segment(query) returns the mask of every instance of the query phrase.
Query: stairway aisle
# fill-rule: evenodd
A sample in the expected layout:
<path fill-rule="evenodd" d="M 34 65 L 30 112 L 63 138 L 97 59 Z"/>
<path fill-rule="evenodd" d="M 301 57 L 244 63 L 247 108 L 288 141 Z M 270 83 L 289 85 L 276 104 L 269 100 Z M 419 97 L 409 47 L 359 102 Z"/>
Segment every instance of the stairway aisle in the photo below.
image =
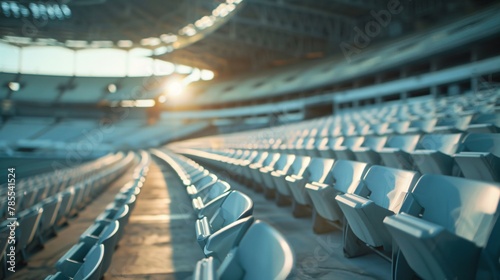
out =
<path fill-rule="evenodd" d="M 192 274 L 197 261 L 203 257 L 202 251 L 196 241 L 195 232 L 195 222 L 192 212 L 191 204 L 184 188 L 174 173 L 164 165 L 159 166 L 156 162 L 152 162 L 148 175 L 128 224 L 125 230 L 125 234 L 113 256 L 111 267 L 105 275 L 105 279 L 184 279 Z"/>

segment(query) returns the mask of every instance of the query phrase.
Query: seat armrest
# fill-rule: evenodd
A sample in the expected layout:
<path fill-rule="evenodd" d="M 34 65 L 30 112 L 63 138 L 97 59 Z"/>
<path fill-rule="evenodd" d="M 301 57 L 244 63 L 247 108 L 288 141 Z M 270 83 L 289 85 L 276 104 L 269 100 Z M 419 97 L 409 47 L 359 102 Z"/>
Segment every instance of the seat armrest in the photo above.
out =
<path fill-rule="evenodd" d="M 205 245 L 206 239 L 212 234 L 210 226 L 207 217 L 203 217 L 202 219 L 198 219 L 196 222 L 195 227 L 197 240 L 201 247 L 203 248 Z"/>
<path fill-rule="evenodd" d="M 214 259 L 211 257 L 200 260 L 196 265 L 196 267 L 193 276 L 192 280 L 215 280 L 217 279 L 216 270 L 216 265 Z"/>

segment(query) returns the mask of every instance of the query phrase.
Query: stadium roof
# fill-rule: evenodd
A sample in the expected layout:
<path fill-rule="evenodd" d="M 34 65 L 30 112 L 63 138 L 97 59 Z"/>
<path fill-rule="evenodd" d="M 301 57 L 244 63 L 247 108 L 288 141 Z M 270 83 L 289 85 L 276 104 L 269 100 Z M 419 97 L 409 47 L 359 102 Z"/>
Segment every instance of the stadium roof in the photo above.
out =
<path fill-rule="evenodd" d="M 16 1 L 2 0 L 0 4 L 0 39 L 19 46 L 28 45 L 62 45 L 73 49 L 90 48 L 115 48 L 128 49 L 139 47 L 151 49 L 154 57 L 168 61 L 216 71 L 221 75 L 240 73 L 325 57 L 342 52 L 342 43 L 351 43 L 360 32 L 372 32 L 373 36 L 364 34 L 370 43 L 396 37 L 464 12 L 478 2 L 462 0 L 445 1 L 347 0 L 204 0 L 165 1 L 161 0 L 75 0 L 44 2 L 26 0 Z M 378 25 L 369 26 L 370 22 L 378 22 Z M 482 3 L 492 1 L 478 1 Z"/>

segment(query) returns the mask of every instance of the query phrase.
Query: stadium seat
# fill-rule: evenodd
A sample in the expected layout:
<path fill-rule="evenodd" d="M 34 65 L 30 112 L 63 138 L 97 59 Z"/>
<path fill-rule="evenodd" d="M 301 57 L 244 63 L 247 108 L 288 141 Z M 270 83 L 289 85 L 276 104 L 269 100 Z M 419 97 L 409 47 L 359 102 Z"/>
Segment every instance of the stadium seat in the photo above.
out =
<path fill-rule="evenodd" d="M 387 252 L 391 252 L 392 248 L 392 239 L 383 224 L 383 218 L 399 212 L 407 193 L 411 192 L 415 184 L 420 177 L 418 173 L 411 171 L 400 170 L 381 166 L 372 166 L 367 172 L 357 189 L 357 194 L 347 193 L 336 196 L 336 200 L 348 222 L 351 229 L 358 238 L 370 246 L 375 247 L 382 247 Z"/>
<path fill-rule="evenodd" d="M 226 182 L 219 180 L 209 187 L 203 189 L 199 192 L 198 192 L 196 197 L 192 199 L 192 205 L 195 211 L 198 212 L 203 208 L 204 208 L 206 204 L 215 199 L 219 196 L 227 192 L 231 189 L 230 185 Z"/>
<path fill-rule="evenodd" d="M 500 229 L 498 225 L 500 192 L 500 186 L 495 184 L 453 177 L 430 174 L 426 174 L 421 177 L 414 189 L 408 196 L 401 209 L 403 213 L 385 218 L 384 223 L 400 250 L 395 267 L 395 272 L 404 258 L 410 267 L 421 277 L 425 279 L 473 279 L 481 272 L 492 271 L 497 273 L 495 277 L 479 278 L 477 279 L 492 279 L 499 276 L 498 262 L 500 255 L 500 247 L 497 239 L 500 233 Z M 494 245 L 492 249 L 489 245 Z"/>
<path fill-rule="evenodd" d="M 357 161 L 364 162 L 374 165 L 381 164 L 381 158 L 378 152 L 383 148 L 388 138 L 384 136 L 375 137 L 374 135 L 369 137 L 365 137 L 363 144 L 361 146 L 352 149 Z"/>
<path fill-rule="evenodd" d="M 21 252 L 21 257 L 19 261 L 23 260 L 27 260 L 27 249 L 28 245 L 32 242 L 34 238 L 38 228 L 39 222 L 43 212 L 43 208 L 35 207 L 24 210 L 17 214 L 17 218 L 18 226 L 16 229 L 16 252 Z"/>
<path fill-rule="evenodd" d="M 291 175 L 286 177 L 285 179 L 293 198 L 293 215 L 296 217 L 302 217 L 307 216 L 311 213 L 309 208 L 312 204 L 311 200 L 304 186 L 308 183 L 316 182 L 320 184 L 329 184 L 333 183 L 333 178 L 330 172 L 332 168 L 334 161 L 333 159 L 312 158 L 302 175 Z"/>
<path fill-rule="evenodd" d="M 233 247 L 238 245 L 244 235 L 255 220 L 253 216 L 249 216 L 237 220 L 220 229 L 212 234 L 206 239 L 203 251 L 206 257 L 210 257 L 214 258 L 217 262 L 221 262 L 228 254 Z"/>
<path fill-rule="evenodd" d="M 213 174 L 209 174 L 193 183 L 186 188 L 188 195 L 189 195 L 193 198 L 198 195 L 199 192 L 214 185 L 217 181 L 217 176 Z"/>
<path fill-rule="evenodd" d="M 313 182 L 305 186 L 314 207 L 314 228 L 315 232 L 319 232 L 332 231 L 331 227 L 325 226 L 321 226 L 322 219 L 324 219 L 329 223 L 336 223 L 338 224 L 343 221 L 344 216 L 335 199 L 336 195 L 347 193 L 355 193 L 360 181 L 364 176 L 370 166 L 368 163 L 341 160 L 337 160 L 333 166 L 331 173 L 333 180 L 333 184 L 321 184 Z"/>
<path fill-rule="evenodd" d="M 101 273 L 104 274 L 110 266 L 113 253 L 117 244 L 119 240 L 118 232 L 123 225 L 116 220 L 109 222 L 96 222 L 85 231 L 80 237 L 80 241 L 86 244 L 88 249 L 97 244 L 101 244 L 104 245 L 104 256 L 103 256 Z M 71 259 L 75 259 L 69 251 L 62 259 L 64 260 Z M 64 265 L 66 264 L 61 264 L 57 263 L 56 265 Z M 83 252 L 77 252 L 80 254 Z"/>
<path fill-rule="evenodd" d="M 343 138 L 342 143 L 339 145 L 335 146 L 333 152 L 336 160 L 355 160 L 355 156 L 352 149 L 356 149 L 360 147 L 364 141 L 364 137 L 360 136 L 354 137 L 347 137 Z"/>
<path fill-rule="evenodd" d="M 423 174 L 430 173 L 435 174 L 450 175 L 454 174 L 457 175 L 457 171 L 454 167 L 453 155 L 460 149 L 462 134 L 458 133 L 459 134 L 429 134 L 422 136 L 422 137 L 416 149 L 411 154 L 415 164 L 419 171 Z"/>
<path fill-rule="evenodd" d="M 500 134 L 486 133 L 488 134 L 477 134 L 473 133 L 466 136 L 465 137 L 462 151 L 454 156 L 456 162 L 460 168 L 465 178 L 486 181 L 500 181 Z"/>
<path fill-rule="evenodd" d="M 382 149 L 378 151 L 384 165 L 393 168 L 411 170 L 414 166 L 413 160 L 411 154 L 416 148 L 420 139 L 420 135 L 397 135 L 389 137 L 387 141 Z"/>
<path fill-rule="evenodd" d="M 271 174 L 277 191 L 276 196 L 276 201 L 279 206 L 283 206 L 287 204 L 292 195 L 288 185 L 286 182 L 286 178 L 293 175 L 301 177 L 305 171 L 311 160 L 311 157 L 306 157 L 296 156 L 294 161 L 286 173 L 278 172 L 272 172 Z"/>
<path fill-rule="evenodd" d="M 198 214 L 199 219 L 196 222 L 196 232 L 197 240 L 201 247 L 204 248 L 207 238 L 211 235 L 226 226 L 242 218 L 250 216 L 253 211 L 253 201 L 246 195 L 237 191 L 231 191 L 220 196 L 213 201 L 207 204 Z"/>
<path fill-rule="evenodd" d="M 286 174 L 288 170 L 294 161 L 295 159 L 295 155 L 287 154 L 281 154 L 278 160 L 272 167 L 266 168 L 261 168 L 259 171 L 262 178 L 262 186 L 264 189 L 264 193 L 266 197 L 271 199 L 275 197 L 275 192 L 276 188 L 272 176 L 273 171 L 275 174 L 279 173 Z"/>
<path fill-rule="evenodd" d="M 104 245 L 100 244 L 96 244 L 89 250 L 85 250 L 85 243 L 80 243 L 71 247 L 70 251 L 75 252 L 75 255 L 71 255 L 77 259 L 67 259 L 62 269 L 54 275 L 49 276 L 44 280 L 99 280 L 101 277 L 101 270 L 104 257 Z M 78 252 L 89 252 L 84 255 L 79 255 Z"/>
<path fill-rule="evenodd" d="M 273 228 L 265 223 L 257 220 L 250 227 L 237 246 L 232 249 L 224 259 L 220 265 L 211 257 L 201 260 L 197 263 L 193 277 L 193 280 L 206 279 L 236 280 L 241 279 L 251 280 L 272 279 L 279 280 L 287 278 L 291 272 L 294 264 L 294 258 L 290 247 L 287 242 L 281 234 Z"/>
<path fill-rule="evenodd" d="M 40 218 L 39 226 L 37 232 L 38 237 L 41 245 L 45 243 L 45 237 L 56 234 L 54 226 L 55 226 L 58 213 L 60 205 L 62 200 L 61 196 L 57 196 L 48 198 L 39 203 L 39 208 L 43 208 L 43 212 Z"/>

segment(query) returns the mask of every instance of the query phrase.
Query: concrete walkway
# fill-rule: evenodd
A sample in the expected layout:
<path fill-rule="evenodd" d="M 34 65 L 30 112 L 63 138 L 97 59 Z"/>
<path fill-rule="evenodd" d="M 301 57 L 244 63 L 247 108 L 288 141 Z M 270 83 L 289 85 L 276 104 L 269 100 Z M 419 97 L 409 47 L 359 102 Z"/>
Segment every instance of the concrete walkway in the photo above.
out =
<path fill-rule="evenodd" d="M 125 230 L 125 234 L 113 256 L 111 267 L 105 275 L 105 279 L 185 279 L 191 276 L 197 261 L 204 257 L 195 237 L 195 221 L 191 204 L 184 187 L 173 172 L 162 163 L 158 164 L 152 162 L 148 175 L 128 224 Z"/>

